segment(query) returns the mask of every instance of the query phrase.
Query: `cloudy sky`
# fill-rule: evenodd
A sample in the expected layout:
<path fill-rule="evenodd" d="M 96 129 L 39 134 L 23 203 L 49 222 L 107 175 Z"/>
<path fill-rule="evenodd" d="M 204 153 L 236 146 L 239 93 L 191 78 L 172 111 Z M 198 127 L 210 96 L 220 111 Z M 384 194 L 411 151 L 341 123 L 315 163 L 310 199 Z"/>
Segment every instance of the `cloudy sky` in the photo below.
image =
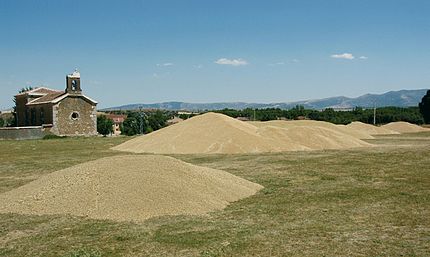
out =
<path fill-rule="evenodd" d="M 227 101 L 268 102 L 282 102 L 342 95 L 353 97 L 368 93 L 382 93 L 390 90 L 430 88 L 430 0 L 298 0 L 292 1 L 210 0 L 98 1 L 42 1 L 6 1 L 0 1 L 0 110 L 12 106 L 12 97 L 21 87 L 42 85 L 57 89 L 65 88 L 65 75 L 78 68 L 81 73 L 84 93 L 100 102 L 99 108 L 131 103 L 149 103 L 165 101 L 210 102 Z"/>

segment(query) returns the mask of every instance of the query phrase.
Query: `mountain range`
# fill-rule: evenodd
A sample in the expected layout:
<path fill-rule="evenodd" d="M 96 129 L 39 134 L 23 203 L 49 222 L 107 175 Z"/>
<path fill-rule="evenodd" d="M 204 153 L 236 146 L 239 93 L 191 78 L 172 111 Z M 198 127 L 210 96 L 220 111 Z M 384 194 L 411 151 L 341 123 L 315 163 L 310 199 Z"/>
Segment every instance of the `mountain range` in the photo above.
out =
<path fill-rule="evenodd" d="M 313 109 L 320 110 L 328 108 L 341 109 L 348 109 L 356 107 L 371 108 L 375 106 L 378 107 L 383 107 L 390 106 L 401 107 L 418 106 L 418 104 L 426 93 L 427 89 L 420 89 L 416 90 L 410 90 L 390 91 L 383 94 L 367 94 L 354 98 L 342 96 L 302 101 L 275 103 L 257 103 L 235 102 L 198 103 L 176 102 L 169 102 L 146 104 L 131 104 L 103 109 L 104 111 L 119 110 L 135 110 L 140 108 L 145 109 L 185 110 L 189 111 L 208 110 L 219 110 L 227 108 L 232 109 L 259 108 L 272 108 L 289 109 L 299 105 L 303 106 L 307 109 Z"/>

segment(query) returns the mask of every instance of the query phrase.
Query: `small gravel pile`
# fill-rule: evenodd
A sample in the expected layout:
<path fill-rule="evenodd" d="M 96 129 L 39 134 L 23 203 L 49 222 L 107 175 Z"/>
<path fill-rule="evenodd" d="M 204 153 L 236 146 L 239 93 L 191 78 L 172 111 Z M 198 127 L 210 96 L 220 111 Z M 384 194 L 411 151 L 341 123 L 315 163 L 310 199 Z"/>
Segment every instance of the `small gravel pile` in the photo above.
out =
<path fill-rule="evenodd" d="M 399 133 L 414 133 L 421 132 L 430 131 L 430 129 L 426 128 L 413 124 L 406 122 L 398 121 L 400 122 L 393 122 L 382 126 L 382 128 L 383 128 L 398 132 Z"/>
<path fill-rule="evenodd" d="M 360 122 L 353 122 L 349 124 L 348 123 L 347 127 L 354 129 L 358 131 L 362 131 L 366 132 L 371 135 L 375 135 L 394 134 L 399 134 L 399 132 L 392 130 L 386 128 L 382 126 L 383 127 L 375 126 L 373 125 Z"/>
<path fill-rule="evenodd" d="M 141 221 L 153 217 L 167 215 L 199 215 L 224 208 L 230 203 L 252 195 L 263 187 L 223 171 L 192 165 L 171 157 L 148 155 L 127 155 L 103 158 L 51 173 L 25 185 L 0 195 L 0 212 L 41 215 L 46 214 L 67 214 L 98 219 L 106 219 L 118 221 Z"/>

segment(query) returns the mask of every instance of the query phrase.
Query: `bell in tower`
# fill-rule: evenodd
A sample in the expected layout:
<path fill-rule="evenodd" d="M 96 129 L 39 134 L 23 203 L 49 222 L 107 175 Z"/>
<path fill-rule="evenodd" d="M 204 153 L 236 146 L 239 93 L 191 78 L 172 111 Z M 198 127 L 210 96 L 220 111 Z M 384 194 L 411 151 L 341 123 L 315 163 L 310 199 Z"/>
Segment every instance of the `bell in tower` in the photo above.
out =
<path fill-rule="evenodd" d="M 80 74 L 76 68 L 75 71 L 73 73 L 66 76 L 66 92 L 69 93 L 75 94 L 79 94 L 81 93 L 80 80 Z"/>

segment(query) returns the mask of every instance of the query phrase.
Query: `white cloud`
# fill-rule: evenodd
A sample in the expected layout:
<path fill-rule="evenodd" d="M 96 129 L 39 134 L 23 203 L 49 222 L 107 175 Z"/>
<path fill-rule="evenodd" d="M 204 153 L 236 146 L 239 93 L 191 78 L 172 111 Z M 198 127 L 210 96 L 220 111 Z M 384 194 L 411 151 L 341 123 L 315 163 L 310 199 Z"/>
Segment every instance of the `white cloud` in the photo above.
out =
<path fill-rule="evenodd" d="M 203 65 L 199 64 L 198 65 L 194 65 L 192 66 L 196 69 L 202 69 L 203 67 Z"/>
<path fill-rule="evenodd" d="M 233 59 L 221 58 L 214 62 L 217 64 L 222 65 L 228 65 L 237 66 L 248 65 L 248 62 L 244 60 L 239 58 L 240 59 Z"/>
<path fill-rule="evenodd" d="M 335 54 L 331 55 L 331 58 L 339 59 L 343 59 L 352 60 L 356 58 L 350 53 L 344 53 L 342 54 Z"/>
<path fill-rule="evenodd" d="M 175 64 L 171 63 L 164 63 L 162 64 L 156 64 L 156 66 L 161 67 L 172 66 Z"/>
<path fill-rule="evenodd" d="M 300 61 L 297 59 L 293 59 L 292 62 L 297 63 Z"/>
<path fill-rule="evenodd" d="M 366 56 L 361 56 L 360 55 L 359 59 L 365 60 L 369 58 Z"/>

